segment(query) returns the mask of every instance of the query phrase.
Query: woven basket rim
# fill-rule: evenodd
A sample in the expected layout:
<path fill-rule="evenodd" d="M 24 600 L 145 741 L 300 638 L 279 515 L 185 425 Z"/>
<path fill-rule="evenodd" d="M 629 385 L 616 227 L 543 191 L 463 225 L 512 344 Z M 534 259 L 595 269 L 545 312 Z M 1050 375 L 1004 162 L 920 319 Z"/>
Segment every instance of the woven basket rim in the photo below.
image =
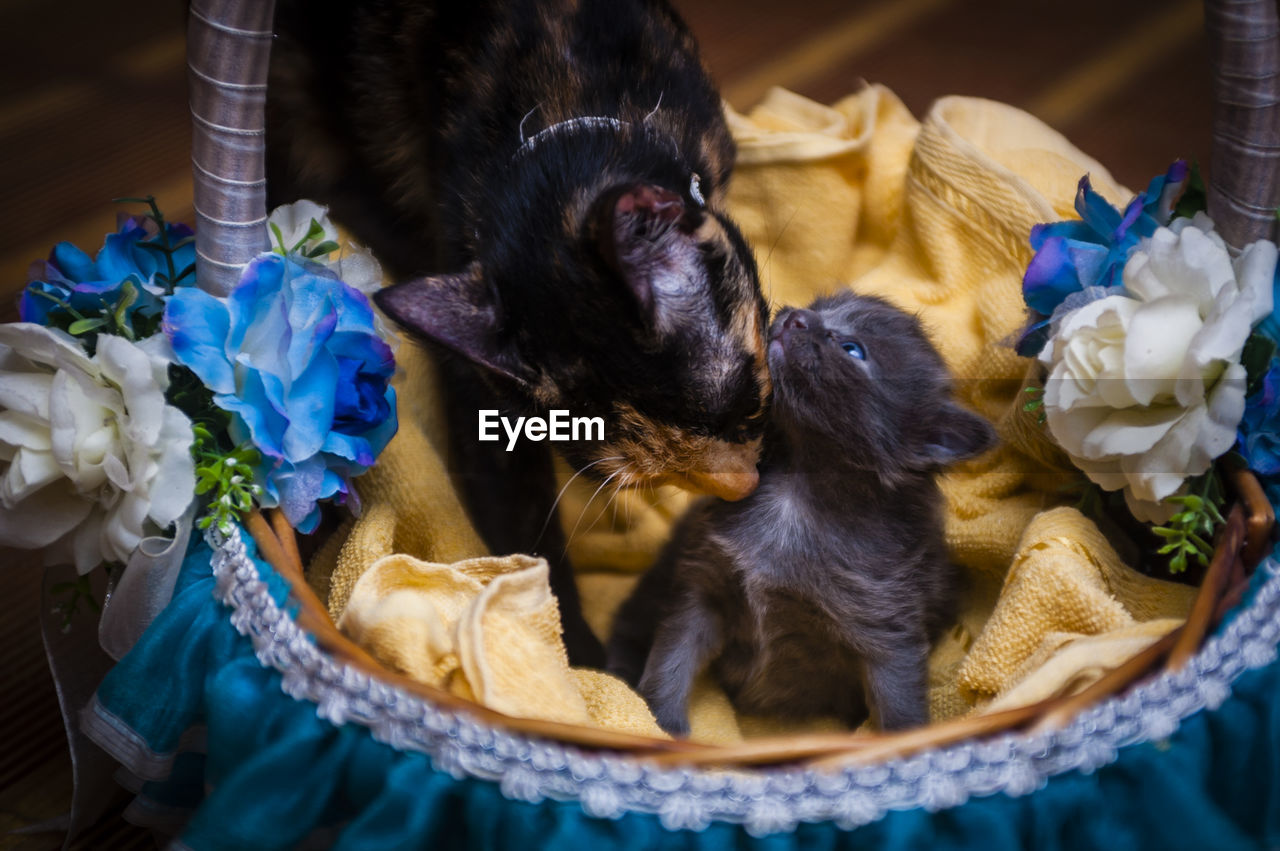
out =
<path fill-rule="evenodd" d="M 796 762 L 824 768 L 879 761 L 972 738 L 996 736 L 1017 728 L 1039 733 L 1065 727 L 1084 710 L 1127 690 L 1159 666 L 1169 674 L 1184 669 L 1225 613 L 1241 598 L 1255 568 L 1269 550 L 1274 511 L 1254 474 L 1238 469 L 1230 475 L 1240 501 L 1230 513 L 1186 623 L 1115 668 L 1083 691 L 985 715 L 967 716 L 901 732 L 869 734 L 856 732 L 763 737 L 735 745 L 714 745 L 613 732 L 592 727 L 510 716 L 388 670 L 338 629 L 306 580 L 294 533 L 280 512 L 251 515 L 245 526 L 263 558 L 290 586 L 292 599 L 298 604 L 297 623 L 326 652 L 361 676 L 416 696 L 446 711 L 467 713 L 480 722 L 543 739 L 564 741 L 567 745 L 636 754 L 658 764 L 739 766 Z"/>

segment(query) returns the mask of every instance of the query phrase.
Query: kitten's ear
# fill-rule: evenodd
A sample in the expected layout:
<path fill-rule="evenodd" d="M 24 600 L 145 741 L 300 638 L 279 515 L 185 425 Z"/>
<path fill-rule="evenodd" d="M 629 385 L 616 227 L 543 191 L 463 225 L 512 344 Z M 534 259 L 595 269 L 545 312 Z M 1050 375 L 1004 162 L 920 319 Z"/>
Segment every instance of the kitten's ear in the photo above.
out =
<path fill-rule="evenodd" d="M 385 288 L 375 293 L 374 299 L 383 312 L 410 332 L 446 346 L 477 364 L 520 383 L 524 383 L 522 364 L 513 346 L 503 339 L 497 299 L 485 280 L 478 265 L 474 262 L 466 272 L 420 278 Z"/>
<path fill-rule="evenodd" d="M 660 279 L 667 276 L 681 260 L 680 253 L 672 251 L 673 241 L 686 239 L 695 227 L 702 213 L 688 210 L 682 196 L 668 189 L 650 184 L 632 184 L 617 187 L 604 193 L 597 202 L 596 237 L 601 253 L 612 268 L 623 278 L 636 301 L 644 318 L 650 321 L 654 317 L 661 288 Z"/>
<path fill-rule="evenodd" d="M 994 446 L 997 440 L 995 430 L 987 420 L 950 402 L 946 402 L 936 410 L 931 422 L 927 424 L 922 447 L 913 459 L 913 465 L 923 469 L 944 467 L 961 460 L 978 455 Z"/>

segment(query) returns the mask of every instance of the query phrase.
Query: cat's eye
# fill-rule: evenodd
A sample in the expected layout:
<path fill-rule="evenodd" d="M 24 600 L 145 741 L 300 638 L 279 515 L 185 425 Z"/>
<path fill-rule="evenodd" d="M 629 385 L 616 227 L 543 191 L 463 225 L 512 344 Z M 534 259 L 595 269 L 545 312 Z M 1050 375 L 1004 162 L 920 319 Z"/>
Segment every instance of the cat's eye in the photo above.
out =
<path fill-rule="evenodd" d="M 852 357 L 859 360 L 866 360 L 866 351 L 863 345 L 857 342 L 850 341 L 842 344 L 843 350 Z"/>
<path fill-rule="evenodd" d="M 691 197 L 700 208 L 705 207 L 706 203 L 705 199 L 701 191 L 700 182 L 700 176 L 694 172 L 691 176 L 689 191 Z"/>

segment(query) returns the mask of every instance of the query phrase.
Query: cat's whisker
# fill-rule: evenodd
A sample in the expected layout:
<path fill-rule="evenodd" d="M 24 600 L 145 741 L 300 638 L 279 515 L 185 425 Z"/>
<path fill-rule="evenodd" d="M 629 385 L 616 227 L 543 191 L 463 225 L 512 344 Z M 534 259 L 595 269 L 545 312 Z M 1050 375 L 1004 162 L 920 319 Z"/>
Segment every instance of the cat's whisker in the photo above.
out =
<path fill-rule="evenodd" d="M 658 111 L 661 106 L 662 101 L 665 91 L 660 92 L 658 100 L 654 107 L 643 119 L 643 123 L 647 123 Z"/>
<path fill-rule="evenodd" d="M 524 127 L 527 120 L 536 112 L 540 109 L 542 104 L 539 103 L 529 110 L 522 118 L 518 126 L 518 134 L 521 146 L 522 146 L 526 143 L 527 139 L 524 132 Z"/>
<path fill-rule="evenodd" d="M 627 475 L 622 477 L 614 488 L 610 500 L 613 504 L 614 512 L 614 518 L 613 522 L 615 530 L 617 527 L 617 510 L 619 503 L 618 498 L 623 490 L 633 490 L 636 483 L 631 476 Z M 624 502 L 625 508 L 625 515 L 624 520 L 626 524 L 626 528 L 630 528 L 631 522 L 631 500 L 629 499 Z"/>
<path fill-rule="evenodd" d="M 767 282 L 770 293 L 772 293 L 771 267 L 770 266 L 772 255 L 787 230 L 799 211 L 799 207 L 796 207 L 785 223 L 777 236 L 773 241 L 762 265 L 762 271 L 769 276 Z"/>
<path fill-rule="evenodd" d="M 656 508 L 661 506 L 680 496 L 684 492 L 678 489 L 659 496 L 657 494 L 655 489 L 656 500 L 651 504 Z"/>
<path fill-rule="evenodd" d="M 598 495 L 611 481 L 622 473 L 622 470 L 617 470 L 602 482 L 585 505 L 567 539 L 562 557 L 568 554 L 568 550 L 585 515 Z"/>
<path fill-rule="evenodd" d="M 554 501 L 542 526 L 534 545 L 535 550 L 540 543 L 552 519 L 556 514 L 559 503 L 570 486 L 576 479 L 592 467 L 605 462 L 623 460 L 623 456 L 602 457 L 586 465 L 573 474 L 561 489 Z"/>
<path fill-rule="evenodd" d="M 613 512 L 611 522 L 612 528 L 617 529 L 617 522 L 618 502 L 617 498 L 618 494 L 618 488 L 615 488 L 610 500 L 612 504 Z"/>

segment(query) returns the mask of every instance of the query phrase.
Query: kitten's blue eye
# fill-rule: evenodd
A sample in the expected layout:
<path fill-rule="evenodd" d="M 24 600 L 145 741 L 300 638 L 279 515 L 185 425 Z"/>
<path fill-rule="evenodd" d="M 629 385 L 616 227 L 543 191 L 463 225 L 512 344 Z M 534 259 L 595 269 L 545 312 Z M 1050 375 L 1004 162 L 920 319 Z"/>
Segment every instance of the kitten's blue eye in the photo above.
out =
<path fill-rule="evenodd" d="M 843 350 L 852 357 L 859 360 L 866 360 L 866 354 L 865 348 L 859 343 L 855 342 L 846 342 L 842 344 Z"/>

